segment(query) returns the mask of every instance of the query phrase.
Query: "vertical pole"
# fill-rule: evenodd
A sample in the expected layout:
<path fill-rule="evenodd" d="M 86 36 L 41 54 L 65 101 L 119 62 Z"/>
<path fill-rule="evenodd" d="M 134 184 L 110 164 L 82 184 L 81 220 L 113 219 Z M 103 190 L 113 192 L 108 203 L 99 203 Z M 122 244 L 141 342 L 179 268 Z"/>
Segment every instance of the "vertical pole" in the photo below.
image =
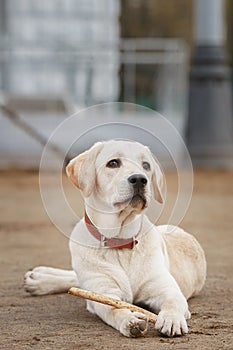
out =
<path fill-rule="evenodd" d="M 194 51 L 191 70 L 190 79 L 189 112 L 187 128 L 187 143 L 194 165 L 199 166 L 208 166 L 228 168 L 233 168 L 233 134 L 232 101 L 231 74 L 227 61 L 225 50 L 225 22 L 224 18 L 225 0 L 195 0 L 194 3 Z"/>
<path fill-rule="evenodd" d="M 1 76 L 0 89 L 5 90 L 7 89 L 9 84 L 8 81 L 8 65 L 6 61 L 6 53 L 5 55 L 6 46 L 7 26 L 7 5 L 6 0 L 1 0 L 0 3 L 0 37 L 1 45 L 0 50 L 2 50 L 4 54 L 1 54 L 0 64 L 1 70 Z"/>

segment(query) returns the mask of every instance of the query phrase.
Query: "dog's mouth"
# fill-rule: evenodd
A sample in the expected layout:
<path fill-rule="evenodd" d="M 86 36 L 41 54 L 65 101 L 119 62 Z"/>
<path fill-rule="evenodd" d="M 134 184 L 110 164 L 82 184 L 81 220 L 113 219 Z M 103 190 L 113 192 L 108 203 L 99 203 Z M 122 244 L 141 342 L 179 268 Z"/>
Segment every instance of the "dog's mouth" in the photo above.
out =
<path fill-rule="evenodd" d="M 138 193 L 134 195 L 130 201 L 129 204 L 134 208 L 141 206 L 141 209 L 144 209 L 146 207 L 147 203 L 146 197 L 142 194 L 141 194 Z"/>
<path fill-rule="evenodd" d="M 147 200 L 144 194 L 137 193 L 132 196 L 120 202 L 118 202 L 114 203 L 114 206 L 119 206 L 117 207 L 128 204 L 129 205 L 134 208 L 136 208 L 140 206 L 142 210 L 147 206 Z"/>

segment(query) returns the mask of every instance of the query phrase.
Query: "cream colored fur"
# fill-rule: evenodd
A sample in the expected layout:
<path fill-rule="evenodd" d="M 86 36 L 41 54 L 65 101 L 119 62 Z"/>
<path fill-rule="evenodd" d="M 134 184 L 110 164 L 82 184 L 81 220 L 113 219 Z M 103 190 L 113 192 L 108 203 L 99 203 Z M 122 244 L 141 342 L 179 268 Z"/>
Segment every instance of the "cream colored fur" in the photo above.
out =
<path fill-rule="evenodd" d="M 186 321 L 190 316 L 187 299 L 196 294 L 202 289 L 206 276 L 206 263 L 204 253 L 201 247 L 194 237 L 176 226 L 171 233 L 167 233 L 166 226 L 156 226 L 150 222 L 145 213 L 153 195 L 159 203 L 163 203 L 162 188 L 163 175 L 159 167 L 148 148 L 136 142 L 114 141 L 96 143 L 92 148 L 73 159 L 67 167 L 67 173 L 71 180 L 82 192 L 85 203 L 86 212 L 101 234 L 108 238 L 114 237 L 126 239 L 136 235 L 139 242 L 133 249 L 119 249 L 99 248 L 100 243 L 90 234 L 83 219 L 76 225 L 71 235 L 69 244 L 71 254 L 73 271 L 68 271 L 46 267 L 38 267 L 26 273 L 25 278 L 25 290 L 34 295 L 48 294 L 67 291 L 71 286 L 78 286 L 84 289 L 97 292 L 132 303 L 147 304 L 158 316 L 155 328 L 163 334 L 169 336 L 174 336 L 187 333 L 188 329 Z M 87 306 L 89 311 L 96 314 L 104 321 L 121 332 L 125 336 L 138 336 L 146 332 L 148 321 L 144 315 L 126 310 L 119 310 L 100 304 L 88 301 Z M 144 192 L 146 204 L 139 200 L 136 204 L 132 202 L 133 190 L 128 178 L 135 174 L 140 174 L 148 180 Z M 120 160 L 120 166 L 116 168 L 106 166 L 111 159 Z M 150 163 L 150 170 L 143 166 L 144 162 Z"/>

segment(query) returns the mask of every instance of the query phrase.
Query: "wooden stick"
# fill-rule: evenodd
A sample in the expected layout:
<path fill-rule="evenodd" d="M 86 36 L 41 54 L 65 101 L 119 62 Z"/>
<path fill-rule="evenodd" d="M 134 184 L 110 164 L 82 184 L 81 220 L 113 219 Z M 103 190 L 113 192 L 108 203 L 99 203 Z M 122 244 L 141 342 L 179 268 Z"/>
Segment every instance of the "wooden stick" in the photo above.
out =
<path fill-rule="evenodd" d="M 82 298 L 97 302 L 114 307 L 114 308 L 123 309 L 128 309 L 133 312 L 138 312 L 142 313 L 148 317 L 148 321 L 154 324 L 155 324 L 156 320 L 156 314 L 155 314 L 144 309 L 129 303 L 123 301 L 108 297 L 104 295 L 74 287 L 73 287 L 69 289 L 68 293 Z"/>

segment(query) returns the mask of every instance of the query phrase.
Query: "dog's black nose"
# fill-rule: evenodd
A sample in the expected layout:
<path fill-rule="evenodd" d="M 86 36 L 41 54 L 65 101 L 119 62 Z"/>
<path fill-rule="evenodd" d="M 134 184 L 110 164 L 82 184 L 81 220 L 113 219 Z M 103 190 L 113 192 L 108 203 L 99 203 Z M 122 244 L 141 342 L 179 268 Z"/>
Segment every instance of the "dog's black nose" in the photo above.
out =
<path fill-rule="evenodd" d="M 129 183 L 132 184 L 133 187 L 145 187 L 147 183 L 147 179 L 144 175 L 140 174 L 133 174 L 135 175 L 131 175 L 128 179 Z"/>

